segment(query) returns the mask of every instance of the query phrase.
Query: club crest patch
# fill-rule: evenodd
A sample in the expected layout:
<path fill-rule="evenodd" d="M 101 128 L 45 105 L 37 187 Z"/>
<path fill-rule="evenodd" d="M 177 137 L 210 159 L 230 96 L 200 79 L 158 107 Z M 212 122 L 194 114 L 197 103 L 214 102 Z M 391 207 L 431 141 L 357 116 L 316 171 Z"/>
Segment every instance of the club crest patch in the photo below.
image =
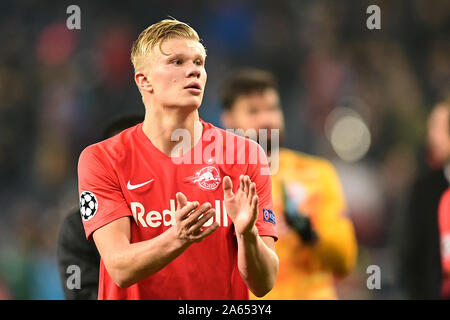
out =
<path fill-rule="evenodd" d="M 216 167 L 212 166 L 207 166 L 198 171 L 192 176 L 188 177 L 184 179 L 185 182 L 197 184 L 200 187 L 205 190 L 215 190 L 221 184 L 221 179 L 219 171 Z"/>

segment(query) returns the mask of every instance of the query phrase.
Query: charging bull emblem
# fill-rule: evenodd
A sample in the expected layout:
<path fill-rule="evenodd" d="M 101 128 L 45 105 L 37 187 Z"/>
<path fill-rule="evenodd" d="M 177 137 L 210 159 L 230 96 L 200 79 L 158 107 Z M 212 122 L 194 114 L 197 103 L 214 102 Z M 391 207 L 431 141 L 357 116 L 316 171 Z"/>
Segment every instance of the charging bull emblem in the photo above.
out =
<path fill-rule="evenodd" d="M 197 184 L 202 188 L 206 190 L 215 190 L 220 185 L 221 179 L 218 169 L 212 166 L 207 166 L 209 167 L 205 167 L 198 171 L 192 176 L 185 178 L 184 181 L 192 183 Z"/>

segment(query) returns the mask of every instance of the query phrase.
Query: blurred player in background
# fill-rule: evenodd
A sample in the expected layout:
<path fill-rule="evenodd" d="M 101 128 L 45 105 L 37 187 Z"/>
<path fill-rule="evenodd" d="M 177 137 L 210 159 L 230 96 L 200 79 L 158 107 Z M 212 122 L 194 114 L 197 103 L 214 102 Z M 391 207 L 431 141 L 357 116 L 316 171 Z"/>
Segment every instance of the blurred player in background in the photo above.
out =
<path fill-rule="evenodd" d="M 450 299 L 450 189 L 447 189 L 442 198 L 440 202 L 439 209 L 439 218 L 440 240 L 440 244 L 442 267 L 442 275 L 441 294 L 442 298 L 446 299 Z"/>
<path fill-rule="evenodd" d="M 276 250 L 280 260 L 279 274 L 274 288 L 265 298 L 270 299 L 337 299 L 333 276 L 345 276 L 353 269 L 356 260 L 357 248 L 353 226 L 350 220 L 345 216 L 346 206 L 340 183 L 334 168 L 327 160 L 284 148 L 272 151 L 269 138 L 268 151 L 279 152 L 279 169 L 272 177 L 274 207 L 277 214 L 277 230 L 279 237 Z M 239 72 L 224 85 L 222 99 L 223 110 L 222 121 L 226 128 L 258 129 L 268 129 L 267 137 L 271 137 L 270 130 L 279 129 L 281 140 L 284 132 L 284 121 L 276 82 L 273 75 L 265 71 L 248 69 Z"/>
<path fill-rule="evenodd" d="M 450 117 L 449 101 L 436 103 L 429 116 L 427 123 L 427 169 L 421 173 L 413 184 L 406 209 L 403 215 L 399 239 L 400 243 L 399 268 L 400 284 L 407 299 L 439 299 L 441 295 L 442 272 L 438 218 L 437 212 L 440 199 L 449 185 L 450 179 L 450 138 L 448 132 L 448 124 Z"/>
<path fill-rule="evenodd" d="M 442 197 L 439 205 L 438 220 L 440 235 L 440 247 L 442 267 L 441 297 L 445 299 L 450 299 L 450 188 L 447 188 L 447 190 Z M 444 150 L 447 145 L 450 148 L 450 99 L 439 104 L 439 106 L 447 113 L 446 130 L 447 134 L 446 138 L 442 138 L 442 147 Z M 449 156 L 446 160 L 446 166 L 443 168 L 450 185 L 450 149 L 449 150 Z"/>
<path fill-rule="evenodd" d="M 57 254 L 58 264 L 61 282 L 65 296 L 67 300 L 96 300 L 98 295 L 100 256 L 94 242 L 86 240 L 80 213 L 80 209 L 78 206 L 68 215 L 64 219 L 61 225 L 60 230 L 57 247 Z M 105 129 L 103 135 L 102 140 L 109 138 L 132 126 L 133 126 L 143 121 L 143 116 L 132 115 L 130 116 L 123 116 L 112 121 Z M 67 285 L 67 280 L 73 274 L 67 271 L 72 264 L 80 268 L 80 289 L 70 289 Z"/>
<path fill-rule="evenodd" d="M 269 167 L 263 149 L 253 142 L 215 127 L 199 118 L 198 109 L 201 105 L 207 77 L 205 67 L 206 52 L 196 32 L 186 24 L 173 19 L 167 19 L 150 26 L 140 34 L 132 48 L 131 58 L 135 71 L 135 80 L 145 106 L 145 121 L 111 138 L 87 147 L 80 155 L 78 171 L 81 213 L 87 239 L 93 239 L 101 255 L 98 299 L 249 299 L 249 290 L 258 296 L 263 296 L 273 288 L 278 268 L 278 259 L 275 251 L 276 229 L 275 231 L 270 175 L 261 175 L 262 169 Z M 229 152 L 234 156 L 245 155 L 245 162 L 241 164 L 231 163 L 224 164 L 220 158 Z M 174 133 L 182 133 L 184 148 L 177 148 L 181 143 L 173 137 Z M 227 150 L 229 143 L 219 145 L 219 141 L 237 141 Z M 257 156 L 258 161 L 249 163 L 252 156 Z M 209 157 L 203 156 L 213 149 Z M 263 213 L 270 213 L 268 219 Z"/>

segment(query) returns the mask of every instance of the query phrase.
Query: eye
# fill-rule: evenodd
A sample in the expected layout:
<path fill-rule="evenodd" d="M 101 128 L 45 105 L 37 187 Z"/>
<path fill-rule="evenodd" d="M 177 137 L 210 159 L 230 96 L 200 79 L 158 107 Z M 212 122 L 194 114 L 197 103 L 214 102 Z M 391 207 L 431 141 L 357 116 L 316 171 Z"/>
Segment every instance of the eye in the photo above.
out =
<path fill-rule="evenodd" d="M 170 62 L 173 64 L 178 65 L 182 65 L 183 63 L 184 62 L 180 59 L 175 59 Z"/>
<path fill-rule="evenodd" d="M 273 105 L 267 109 L 271 112 L 276 112 L 280 110 L 281 108 L 281 107 L 277 105 Z"/>
<path fill-rule="evenodd" d="M 247 110 L 248 114 L 252 115 L 256 115 L 259 111 L 258 108 L 250 108 Z"/>
<path fill-rule="evenodd" d="M 199 66 L 202 66 L 203 64 L 203 60 L 199 59 L 197 59 L 197 61 L 196 59 L 194 63 Z"/>

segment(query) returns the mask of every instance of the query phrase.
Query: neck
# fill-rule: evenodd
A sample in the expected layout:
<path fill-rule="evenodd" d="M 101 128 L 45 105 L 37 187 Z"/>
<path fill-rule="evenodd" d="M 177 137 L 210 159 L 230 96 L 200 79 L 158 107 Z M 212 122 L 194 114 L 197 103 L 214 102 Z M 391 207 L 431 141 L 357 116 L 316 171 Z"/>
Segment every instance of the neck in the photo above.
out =
<path fill-rule="evenodd" d="M 179 147 L 177 155 L 172 154 L 173 148 L 181 142 L 177 140 L 172 142 L 172 135 L 175 129 L 183 129 L 188 131 L 190 139 L 190 149 L 201 139 L 203 129 L 203 125 L 195 125 L 195 121 L 199 121 L 199 117 L 197 109 L 169 108 L 146 107 L 146 113 L 142 128 L 144 133 L 149 139 L 153 145 L 167 155 L 179 157 L 183 155 L 183 149 Z M 178 135 L 174 138 L 178 139 Z"/>

